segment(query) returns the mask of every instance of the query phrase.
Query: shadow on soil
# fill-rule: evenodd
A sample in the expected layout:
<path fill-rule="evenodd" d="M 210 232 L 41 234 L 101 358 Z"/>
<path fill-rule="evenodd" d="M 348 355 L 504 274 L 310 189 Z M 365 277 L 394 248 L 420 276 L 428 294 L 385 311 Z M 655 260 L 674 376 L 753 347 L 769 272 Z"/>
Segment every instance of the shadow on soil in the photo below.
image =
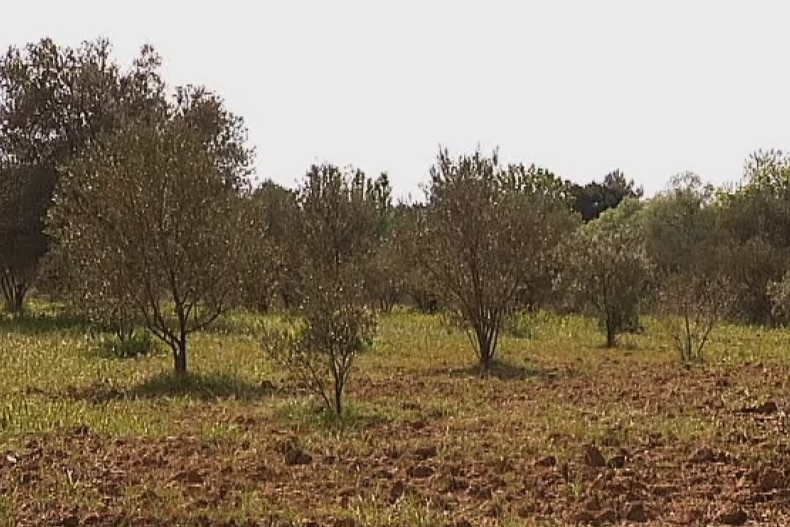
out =
<path fill-rule="evenodd" d="M 165 373 L 153 377 L 138 385 L 126 390 L 120 390 L 109 384 L 98 383 L 80 387 L 69 386 L 65 390 L 66 397 L 76 400 L 87 401 L 94 404 L 102 404 L 117 400 L 169 398 L 189 398 L 207 402 L 226 399 L 253 400 L 277 396 L 285 392 L 269 382 L 253 383 L 230 374 L 208 374 L 192 373 L 185 378 L 177 377 L 170 373 Z"/>
<path fill-rule="evenodd" d="M 62 311 L 57 312 L 37 313 L 26 312 L 21 314 L 14 315 L 6 313 L 0 313 L 0 331 L 12 333 L 17 333 L 28 336 L 32 336 L 63 332 L 70 333 L 80 333 L 87 332 L 91 326 L 88 321 L 78 316 Z"/>
<path fill-rule="evenodd" d="M 528 378 L 549 378 L 557 375 L 554 371 L 532 366 L 532 367 L 514 363 L 504 360 L 498 359 L 491 362 L 487 370 L 482 369 L 480 365 L 475 365 L 464 368 L 451 370 L 450 375 L 453 377 L 465 377 L 496 378 L 502 380 L 513 381 L 524 380 Z"/>
<path fill-rule="evenodd" d="M 192 373 L 185 377 L 177 377 L 170 373 L 158 375 L 135 387 L 130 392 L 130 396 L 141 398 L 176 397 L 188 397 L 207 401 L 232 398 L 244 400 L 251 400 L 272 396 L 280 391 L 271 382 L 254 383 L 230 374 L 210 374 Z"/>

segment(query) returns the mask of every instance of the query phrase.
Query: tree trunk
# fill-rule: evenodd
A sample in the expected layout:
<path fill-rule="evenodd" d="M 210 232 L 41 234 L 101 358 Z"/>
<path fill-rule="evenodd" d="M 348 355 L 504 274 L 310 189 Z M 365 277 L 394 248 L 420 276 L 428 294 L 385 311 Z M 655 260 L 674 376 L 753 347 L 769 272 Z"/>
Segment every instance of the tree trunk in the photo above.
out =
<path fill-rule="evenodd" d="M 615 327 L 613 322 L 607 319 L 606 324 L 606 328 L 607 348 L 612 348 L 616 347 L 617 343 Z"/>
<path fill-rule="evenodd" d="M 182 338 L 181 340 L 174 349 L 174 369 L 176 377 L 185 377 L 187 374 L 187 343 L 186 338 Z"/>
<path fill-rule="evenodd" d="M 2 289 L 8 311 L 13 314 L 18 314 L 22 313 L 24 305 L 24 301 L 27 291 L 27 287 L 23 284 L 18 283 L 16 279 L 12 275 L 5 273 L 2 277 Z"/>
<path fill-rule="evenodd" d="M 489 332 L 483 329 L 476 332 L 478 341 L 480 366 L 482 373 L 488 373 L 495 351 L 492 344 L 492 339 L 488 337 Z"/>
<path fill-rule="evenodd" d="M 342 408 L 342 398 L 343 386 L 341 382 L 336 382 L 335 391 L 334 403 L 336 415 L 339 417 L 342 415 L 343 406 Z"/>

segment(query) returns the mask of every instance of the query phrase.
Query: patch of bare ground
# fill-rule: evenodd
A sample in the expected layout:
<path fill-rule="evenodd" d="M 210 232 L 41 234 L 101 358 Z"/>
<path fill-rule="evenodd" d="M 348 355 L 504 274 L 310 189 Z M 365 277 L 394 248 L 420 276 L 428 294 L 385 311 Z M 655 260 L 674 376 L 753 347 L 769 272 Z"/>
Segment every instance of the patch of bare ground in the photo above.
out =
<path fill-rule="evenodd" d="M 96 433 L 86 426 L 55 434 L 29 437 L 20 448 L 5 451 L 0 459 L 0 494 L 14 496 L 16 525 L 108 526 L 113 525 L 323 525 L 408 524 L 406 509 L 427 511 L 429 519 L 451 525 L 607 525 L 612 524 L 673 525 L 744 524 L 780 525 L 790 521 L 790 448 L 784 378 L 790 373 L 784 366 L 746 366 L 735 369 L 693 368 L 646 362 L 635 366 L 626 359 L 553 365 L 553 374 L 511 379 L 457 377 L 438 371 L 419 377 L 359 378 L 354 394 L 385 407 L 397 394 L 410 393 L 412 401 L 399 404 L 393 416 L 347 431 L 246 413 L 243 405 L 228 413 L 210 407 L 190 418 L 225 419 L 241 428 L 237 436 L 213 439 L 203 437 L 119 438 Z"/>

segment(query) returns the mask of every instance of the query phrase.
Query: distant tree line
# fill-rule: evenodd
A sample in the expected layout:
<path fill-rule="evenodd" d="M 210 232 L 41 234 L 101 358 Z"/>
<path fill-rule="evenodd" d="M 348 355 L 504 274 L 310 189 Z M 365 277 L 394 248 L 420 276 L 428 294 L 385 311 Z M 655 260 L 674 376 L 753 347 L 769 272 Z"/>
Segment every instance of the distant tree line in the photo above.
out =
<path fill-rule="evenodd" d="M 640 330 L 640 314 L 651 313 L 661 320 L 683 360 L 699 360 L 715 324 L 722 319 L 768 325 L 784 323 L 790 311 L 790 158 L 781 151 L 759 151 L 748 158 L 742 183 L 731 188 L 714 188 L 692 173 L 674 175 L 665 191 L 650 200 L 620 170 L 582 186 L 535 165 L 502 163 L 497 151 L 454 155 L 441 148 L 430 172 L 424 201 L 395 203 L 387 174 L 371 177 L 357 169 L 327 164 L 309 167 L 297 188 L 290 189 L 268 181 L 254 188 L 250 182 L 254 152 L 248 145 L 243 119 L 228 110 L 220 96 L 197 86 L 168 88 L 161 75 L 161 57 L 147 46 L 127 68 L 114 61 L 109 42 L 99 39 L 71 49 L 47 40 L 11 48 L 0 59 L 0 288 L 8 312 L 22 314 L 30 290 L 62 302 L 123 340 L 146 330 L 170 347 L 176 374 L 187 375 L 188 337 L 233 308 L 286 314 L 288 326 L 265 331 L 263 350 L 338 413 L 354 357 L 372 343 L 377 316 L 403 304 L 425 312 L 440 312 L 468 333 L 483 372 L 493 363 L 506 321 L 519 311 L 544 309 L 590 313 L 598 318 L 608 346 L 615 346 L 623 332 Z"/>

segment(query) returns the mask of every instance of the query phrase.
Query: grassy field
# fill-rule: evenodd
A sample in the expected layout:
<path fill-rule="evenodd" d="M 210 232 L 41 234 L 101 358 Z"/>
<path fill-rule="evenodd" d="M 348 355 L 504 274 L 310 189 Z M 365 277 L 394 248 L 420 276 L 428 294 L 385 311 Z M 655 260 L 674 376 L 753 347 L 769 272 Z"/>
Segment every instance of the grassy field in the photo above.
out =
<path fill-rule="evenodd" d="M 619 350 L 605 350 L 594 321 L 541 315 L 522 320 L 501 345 L 501 361 L 490 378 L 479 378 L 466 335 L 445 329 L 438 317 L 400 312 L 382 319 L 374 350 L 359 358 L 348 396 L 349 413 L 340 424 L 323 413 L 315 401 L 293 389 L 263 356 L 255 334 L 262 321 L 246 315 L 227 318 L 215 330 L 193 337 L 190 380 L 178 383 L 170 377 L 171 359 L 165 351 L 149 358 L 121 360 L 107 356 L 86 328 L 59 313 L 34 312 L 23 320 L 0 319 L 0 525 L 340 526 L 519 526 L 592 524 L 699 525 L 722 524 L 787 525 L 790 521 L 790 442 L 787 418 L 790 333 L 732 326 L 715 332 L 705 365 L 683 366 L 658 329 L 649 324 L 644 335 L 625 336 Z"/>

